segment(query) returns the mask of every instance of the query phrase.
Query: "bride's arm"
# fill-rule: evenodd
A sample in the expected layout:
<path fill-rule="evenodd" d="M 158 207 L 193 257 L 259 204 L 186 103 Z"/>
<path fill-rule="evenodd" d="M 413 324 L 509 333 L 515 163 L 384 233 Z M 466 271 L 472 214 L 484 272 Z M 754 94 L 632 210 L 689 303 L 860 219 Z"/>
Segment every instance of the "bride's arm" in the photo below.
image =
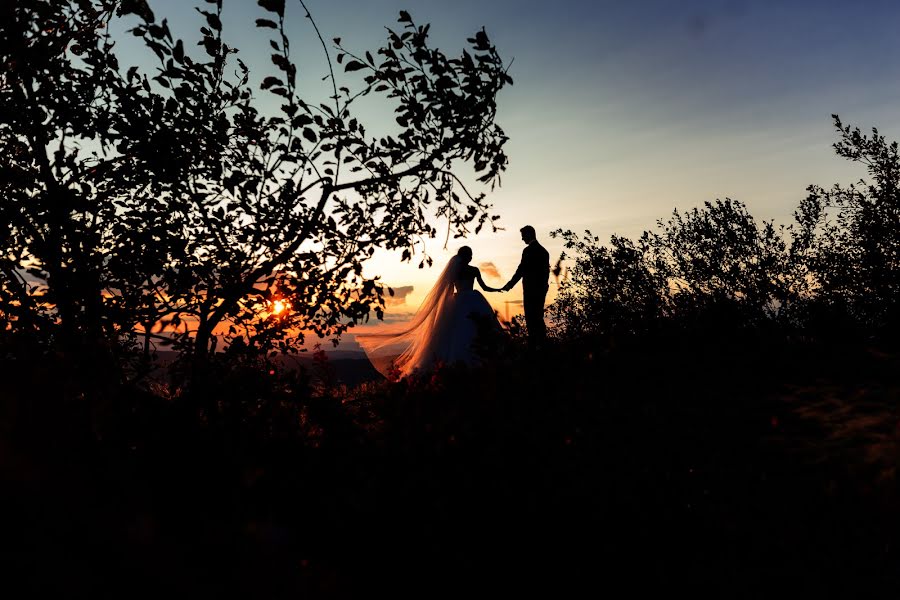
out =
<path fill-rule="evenodd" d="M 476 273 L 476 278 L 478 282 L 482 289 L 488 292 L 495 292 L 500 290 L 493 288 L 486 285 L 482 277 L 480 270 L 476 267 L 475 269 Z"/>

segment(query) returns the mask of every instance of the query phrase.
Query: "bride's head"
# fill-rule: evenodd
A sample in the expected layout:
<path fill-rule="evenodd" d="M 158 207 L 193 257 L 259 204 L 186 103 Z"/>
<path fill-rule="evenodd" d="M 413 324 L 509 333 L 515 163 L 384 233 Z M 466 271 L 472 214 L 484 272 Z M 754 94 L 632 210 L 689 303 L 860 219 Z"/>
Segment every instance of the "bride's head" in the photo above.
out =
<path fill-rule="evenodd" d="M 471 261 L 473 257 L 473 253 L 471 248 L 467 246 L 463 246 L 458 250 L 457 257 L 458 265 L 463 266 L 468 265 Z"/>

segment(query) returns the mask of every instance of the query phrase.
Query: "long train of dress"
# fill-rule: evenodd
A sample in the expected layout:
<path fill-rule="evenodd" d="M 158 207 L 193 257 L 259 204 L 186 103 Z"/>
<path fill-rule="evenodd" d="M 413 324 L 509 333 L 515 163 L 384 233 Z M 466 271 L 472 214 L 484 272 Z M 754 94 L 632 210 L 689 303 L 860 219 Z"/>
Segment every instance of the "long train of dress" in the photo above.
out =
<path fill-rule="evenodd" d="M 440 364 L 462 363 L 471 366 L 478 362 L 475 344 L 481 325 L 500 328 L 492 307 L 481 293 L 472 287 L 478 270 L 466 265 L 456 265 L 452 259 L 409 324 L 373 333 L 357 334 L 356 338 L 377 370 L 389 378 L 398 378 L 429 370 Z"/>

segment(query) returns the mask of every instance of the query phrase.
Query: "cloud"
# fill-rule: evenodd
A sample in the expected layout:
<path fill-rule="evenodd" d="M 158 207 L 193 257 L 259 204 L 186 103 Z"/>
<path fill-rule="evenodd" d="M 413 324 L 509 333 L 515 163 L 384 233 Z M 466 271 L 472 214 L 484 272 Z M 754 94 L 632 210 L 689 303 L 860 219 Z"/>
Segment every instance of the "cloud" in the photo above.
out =
<path fill-rule="evenodd" d="M 415 313 L 410 311 L 396 312 L 386 311 L 382 320 L 375 319 L 371 319 L 369 323 L 377 327 L 388 324 L 404 323 L 408 321 L 413 317 Z"/>
<path fill-rule="evenodd" d="M 494 279 L 501 280 L 502 276 L 496 266 L 491 262 L 483 262 L 478 265 L 483 274 L 489 278 Z"/>
<path fill-rule="evenodd" d="M 368 321 L 355 326 L 350 330 L 349 334 L 364 334 L 384 331 L 386 327 L 398 326 L 407 323 L 411 320 L 415 313 L 410 311 L 397 312 L 387 311 L 383 314 L 383 319 L 378 319 L 373 313 Z"/>
<path fill-rule="evenodd" d="M 407 286 L 393 287 L 394 294 L 393 296 L 387 295 L 385 297 L 386 303 L 386 307 L 393 307 L 405 305 L 407 296 L 414 290 L 414 286 Z"/>

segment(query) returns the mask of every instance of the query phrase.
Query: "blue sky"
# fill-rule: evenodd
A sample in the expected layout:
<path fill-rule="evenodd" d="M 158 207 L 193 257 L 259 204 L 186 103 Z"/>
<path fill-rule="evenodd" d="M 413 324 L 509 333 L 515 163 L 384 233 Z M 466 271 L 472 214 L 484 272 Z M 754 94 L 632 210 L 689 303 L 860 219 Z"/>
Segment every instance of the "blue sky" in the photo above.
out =
<path fill-rule="evenodd" d="M 377 49 L 386 25 L 394 26 L 399 9 L 408 10 L 419 23 L 431 22 L 432 42 L 449 53 L 461 50 L 467 37 L 483 26 L 504 57 L 514 61 L 510 72 L 516 83 L 500 97 L 499 121 L 509 135 L 510 167 L 492 201 L 506 230 L 496 234 L 484 233 L 467 241 L 475 251 L 475 262 L 492 261 L 505 278 L 515 269 L 521 250 L 518 227 L 532 223 L 554 258 L 562 248 L 547 234 L 555 228 L 590 229 L 605 238 L 613 233 L 634 236 L 671 212 L 726 196 L 746 202 L 755 217 L 788 223 L 808 184 L 848 183 L 866 175 L 862 169 L 833 156 L 832 112 L 865 129 L 875 125 L 892 140 L 900 136 L 900 39 L 896 33 L 900 4 L 886 1 L 781 1 L 703 0 L 609 2 L 506 0 L 308 0 L 308 5 L 327 40 L 340 35 L 348 47 Z M 254 0 L 225 0 L 225 32 L 251 67 L 266 67 L 267 41 L 251 24 L 263 14 Z M 300 57 L 300 80 L 313 94 L 321 92 L 319 78 L 325 71 L 320 48 L 298 2 L 286 0 L 295 56 Z M 401 265 L 396 255 L 383 254 L 370 267 L 396 286 L 413 285 L 407 309 L 415 307 L 439 269 L 420 271 L 413 265 Z M 150 0 L 158 18 L 168 17 L 176 33 L 191 39 L 200 17 L 183 0 Z M 141 62 L 133 41 L 122 39 L 122 63 Z M 429 252 L 442 264 L 459 244 L 442 251 L 443 239 L 431 242 Z M 490 296 L 502 310 L 502 301 L 521 297 L 518 289 L 507 296 Z M 374 128 L 385 113 L 374 106 L 368 116 Z"/>

